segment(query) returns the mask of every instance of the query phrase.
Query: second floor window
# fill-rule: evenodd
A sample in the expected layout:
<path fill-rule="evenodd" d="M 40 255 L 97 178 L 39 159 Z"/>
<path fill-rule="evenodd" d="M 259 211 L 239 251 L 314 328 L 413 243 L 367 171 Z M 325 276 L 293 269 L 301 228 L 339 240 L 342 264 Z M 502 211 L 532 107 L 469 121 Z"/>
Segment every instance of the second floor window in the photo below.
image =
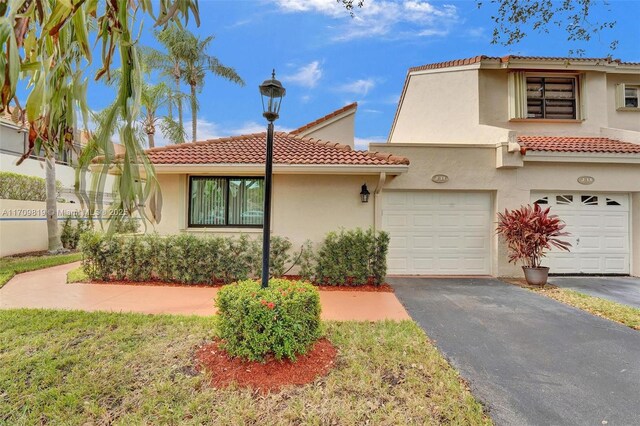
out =
<path fill-rule="evenodd" d="M 626 86 L 625 89 L 625 93 L 624 106 L 628 108 L 639 108 L 640 91 L 640 87 L 632 86 Z"/>
<path fill-rule="evenodd" d="M 508 93 L 509 103 L 509 120 L 527 120 L 531 121 L 556 120 L 576 121 L 586 119 L 584 94 L 585 78 L 583 74 L 527 72 L 523 71 L 511 71 L 509 75 Z"/>
<path fill-rule="evenodd" d="M 577 81 L 577 77 L 562 77 L 526 76 L 527 103 L 527 113 L 526 118 L 533 119 L 567 119 L 571 120 L 577 118 L 576 87 Z"/>

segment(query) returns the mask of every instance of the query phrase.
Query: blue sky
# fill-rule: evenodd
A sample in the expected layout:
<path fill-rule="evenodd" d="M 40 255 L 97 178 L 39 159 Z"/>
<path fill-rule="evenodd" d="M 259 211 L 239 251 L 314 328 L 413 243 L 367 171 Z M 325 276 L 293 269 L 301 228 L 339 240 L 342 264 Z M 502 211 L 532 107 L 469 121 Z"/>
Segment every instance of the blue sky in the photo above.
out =
<path fill-rule="evenodd" d="M 367 0 L 354 19 L 333 0 L 200 0 L 201 27 L 197 28 L 191 21 L 188 29 L 204 36 L 212 34 L 217 36 L 209 51 L 225 64 L 234 67 L 247 84 L 243 88 L 210 75 L 199 98 L 201 103 L 199 139 L 258 131 L 265 128 L 257 86 L 275 70 L 288 91 L 276 127 L 281 130 L 296 128 L 353 101 L 359 102 L 356 124 L 357 145 L 363 149 L 368 141 L 386 140 L 408 67 L 483 54 L 501 56 L 508 54 L 551 56 L 567 56 L 569 49 L 583 48 L 590 57 L 607 56 L 611 37 L 619 40 L 619 45 L 613 56 L 628 61 L 640 61 L 640 1 L 611 0 L 608 8 L 600 6 L 594 11 L 598 19 L 616 19 L 617 27 L 601 40 L 595 39 L 587 44 L 570 44 L 560 30 L 544 34 L 530 32 L 530 36 L 518 45 L 509 48 L 490 44 L 492 25 L 490 17 L 495 10 L 488 0 L 483 8 L 478 9 L 475 1 Z M 90 108 L 99 109 L 107 105 L 113 96 L 109 88 L 94 83 L 90 91 Z M 143 28 L 141 44 L 155 46 L 150 22 L 147 18 Z"/>

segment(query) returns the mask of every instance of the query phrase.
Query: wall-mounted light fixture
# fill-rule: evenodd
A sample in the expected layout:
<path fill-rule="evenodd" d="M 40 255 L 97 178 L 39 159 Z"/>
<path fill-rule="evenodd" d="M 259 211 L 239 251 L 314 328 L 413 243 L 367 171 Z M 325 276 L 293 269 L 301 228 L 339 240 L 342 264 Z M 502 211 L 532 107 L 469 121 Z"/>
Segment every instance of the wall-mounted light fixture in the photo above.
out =
<path fill-rule="evenodd" d="M 370 192 L 368 190 L 366 183 L 362 185 L 360 195 L 362 203 L 367 203 L 369 199 Z"/>

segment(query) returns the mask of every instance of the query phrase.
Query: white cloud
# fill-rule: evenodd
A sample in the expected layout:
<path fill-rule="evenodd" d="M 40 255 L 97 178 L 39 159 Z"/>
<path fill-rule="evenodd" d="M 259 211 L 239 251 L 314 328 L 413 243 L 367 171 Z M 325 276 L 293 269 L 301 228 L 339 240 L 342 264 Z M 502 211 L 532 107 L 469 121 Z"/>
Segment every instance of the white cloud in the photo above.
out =
<path fill-rule="evenodd" d="M 372 78 L 368 78 L 366 79 L 359 79 L 349 83 L 346 83 L 337 87 L 337 90 L 341 92 L 351 93 L 363 96 L 366 96 L 370 90 L 374 88 L 377 82 Z"/>
<path fill-rule="evenodd" d="M 333 37 L 333 41 L 339 41 L 380 36 L 386 36 L 391 38 L 424 37 L 446 35 L 454 23 L 458 21 L 458 11 L 455 5 L 435 6 L 427 0 L 367 0 L 362 8 L 355 8 L 353 19 L 339 1 L 327 0 L 273 0 L 282 11 L 292 13 L 318 13 L 344 22 L 344 24 L 335 28 L 336 32 Z"/>
<path fill-rule="evenodd" d="M 250 121 L 244 123 L 241 127 L 231 128 L 225 131 L 225 135 L 227 136 L 248 135 L 246 134 L 261 133 L 266 132 L 267 126 L 266 120 L 264 123 Z M 289 132 L 293 129 L 276 124 L 275 130 L 278 132 Z"/>
<path fill-rule="evenodd" d="M 345 9 L 335 1 L 319 0 L 276 0 L 275 2 L 279 5 L 281 9 L 291 12 L 305 12 L 312 11 L 319 12 L 333 16 L 338 16 L 342 13 L 346 13 Z"/>
<path fill-rule="evenodd" d="M 197 124 L 197 140 L 202 141 L 210 139 L 216 139 L 227 135 L 220 127 L 218 124 L 207 120 L 203 118 L 199 118 Z M 171 141 L 164 137 L 159 126 L 156 126 L 155 141 L 155 146 L 157 147 L 171 145 Z M 186 135 L 185 142 L 191 142 L 192 134 L 192 120 L 182 122 Z"/>
<path fill-rule="evenodd" d="M 362 138 L 358 137 L 355 137 L 354 144 L 356 150 L 369 150 L 369 143 L 382 143 L 386 142 L 386 137 L 380 136 L 373 136 L 369 137 Z"/>
<path fill-rule="evenodd" d="M 257 133 L 266 132 L 266 124 L 262 124 L 254 121 L 250 121 L 248 122 L 244 122 L 242 126 L 232 129 L 228 132 L 230 136 L 231 135 L 241 135 Z"/>
<path fill-rule="evenodd" d="M 315 87 L 318 82 L 321 78 L 323 73 L 319 61 L 314 61 L 310 63 L 299 68 L 294 74 L 286 75 L 281 79 L 284 81 L 290 82 L 294 84 L 309 88 Z"/>
<path fill-rule="evenodd" d="M 471 28 L 466 31 L 466 32 L 470 37 L 477 38 L 487 38 L 487 36 L 483 27 L 477 27 L 475 28 Z"/>

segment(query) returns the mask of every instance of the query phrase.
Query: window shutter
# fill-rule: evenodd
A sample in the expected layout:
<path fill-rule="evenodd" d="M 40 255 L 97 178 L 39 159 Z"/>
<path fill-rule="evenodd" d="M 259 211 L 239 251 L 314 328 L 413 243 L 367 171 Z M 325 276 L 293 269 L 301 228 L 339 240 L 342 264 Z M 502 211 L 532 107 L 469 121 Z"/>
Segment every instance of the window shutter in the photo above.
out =
<path fill-rule="evenodd" d="M 616 109 L 623 108 L 625 105 L 625 84 L 623 83 L 618 83 L 620 84 L 616 84 L 616 95 L 615 97 Z"/>
<path fill-rule="evenodd" d="M 511 72 L 508 77 L 509 79 L 508 83 L 509 87 L 508 93 L 509 103 L 509 119 L 519 119 L 526 118 L 527 112 L 527 92 L 526 94 L 527 88 L 526 77 L 524 72 Z"/>
<path fill-rule="evenodd" d="M 578 83 L 579 87 L 578 96 L 578 101 L 576 114 L 576 118 L 580 120 L 587 120 L 587 112 L 586 79 L 586 74 L 580 74 L 578 77 Z"/>

